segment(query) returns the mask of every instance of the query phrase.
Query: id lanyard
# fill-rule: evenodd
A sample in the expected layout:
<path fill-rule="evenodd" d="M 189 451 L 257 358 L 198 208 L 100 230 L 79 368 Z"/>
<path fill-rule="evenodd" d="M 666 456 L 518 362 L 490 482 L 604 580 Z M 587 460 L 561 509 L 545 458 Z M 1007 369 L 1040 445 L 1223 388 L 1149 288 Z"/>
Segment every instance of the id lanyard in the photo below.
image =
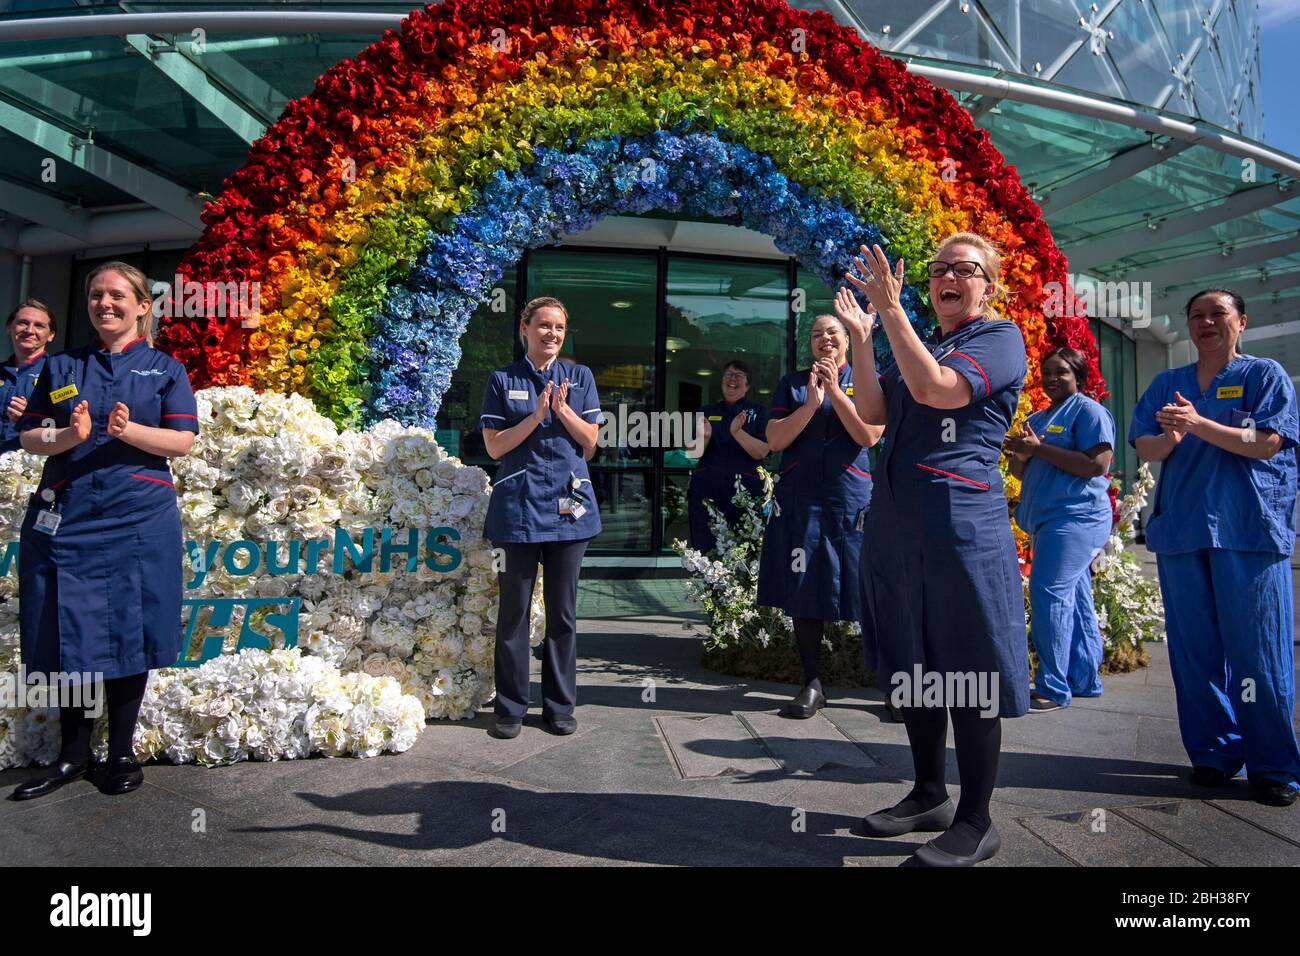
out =
<path fill-rule="evenodd" d="M 55 534 L 61 521 L 60 506 L 56 494 L 52 488 L 46 488 L 40 492 L 42 500 L 48 504 L 47 508 L 39 512 L 34 523 L 34 529 L 51 536 Z"/>
<path fill-rule="evenodd" d="M 570 471 L 569 494 L 562 496 L 558 499 L 558 512 L 562 515 L 568 515 L 576 520 L 581 518 L 586 513 L 586 508 L 577 497 L 583 480 Z"/>

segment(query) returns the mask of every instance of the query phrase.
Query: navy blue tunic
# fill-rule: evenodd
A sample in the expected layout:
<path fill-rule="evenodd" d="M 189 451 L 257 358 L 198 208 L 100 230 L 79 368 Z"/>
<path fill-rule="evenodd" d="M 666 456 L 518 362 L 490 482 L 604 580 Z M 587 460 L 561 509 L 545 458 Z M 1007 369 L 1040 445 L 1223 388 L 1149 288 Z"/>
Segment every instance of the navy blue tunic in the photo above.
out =
<path fill-rule="evenodd" d="M 940 363 L 963 375 L 972 387 L 972 402 L 959 409 L 937 409 L 915 401 L 894 363 L 880 375 L 889 414 L 875 473 L 875 491 L 866 522 L 866 538 L 873 542 L 860 564 L 866 609 L 863 624 L 866 669 L 876 672 L 879 689 L 891 691 L 893 674 L 913 675 L 916 664 L 925 673 L 998 675 L 1000 716 L 1019 716 L 1028 709 L 1028 642 L 1019 565 L 998 463 L 1003 441 L 1013 419 L 1026 371 L 1024 336 L 1013 322 L 976 317 L 945 336 L 937 329 L 926 345 Z"/>
<path fill-rule="evenodd" d="M 92 423 L 90 437 L 73 448 L 46 460 L 39 487 L 28 508 L 20 536 L 20 607 L 22 658 L 30 671 L 100 672 L 105 679 L 128 676 L 175 663 L 181 651 L 182 543 L 178 503 L 167 459 L 144 451 L 107 434 L 108 415 L 118 401 L 128 406 L 132 423 L 198 432 L 197 410 L 187 373 L 178 360 L 149 347 L 141 337 L 115 355 L 97 343 L 49 358 L 19 425 L 24 430 L 68 426 L 73 408 L 87 400 Z M 52 506 L 41 494 L 51 489 L 61 521 L 53 536 L 33 528 L 38 513 Z"/>
<path fill-rule="evenodd" d="M 0 455 L 20 449 L 19 427 L 16 421 L 11 421 L 7 414 L 10 401 L 15 397 L 29 399 L 45 363 L 46 355 L 43 350 L 24 364 L 18 366 L 16 356 L 0 364 Z"/>
<path fill-rule="evenodd" d="M 739 509 L 730 502 L 735 493 L 735 478 L 740 474 L 744 489 L 756 495 L 762 491 L 756 468 L 759 463 L 732 436 L 730 428 L 735 416 L 754 410 L 753 420 L 742 426 L 745 433 L 764 441 L 768 410 L 752 402 L 743 399 L 731 404 L 723 402 L 707 405 L 700 411 L 711 427 L 710 439 L 691 477 L 688 496 L 691 547 L 702 552 L 712 551 L 717 545 L 708 523 L 709 516 L 703 502 L 710 501 L 733 523 L 739 516 Z"/>
<path fill-rule="evenodd" d="M 783 452 L 773 503 L 764 535 L 757 590 L 758 604 L 782 608 L 789 616 L 827 620 L 858 620 L 861 615 L 858 565 L 863 543 L 862 519 L 873 495 L 868 452 L 845 429 L 827 396 L 797 438 Z M 810 369 L 783 376 L 774 394 L 768 421 L 777 421 L 793 413 L 806 400 Z M 852 369 L 846 362 L 839 369 L 839 386 L 851 395 Z"/>
<path fill-rule="evenodd" d="M 493 484 L 483 536 L 495 544 L 589 539 L 601 531 L 599 510 L 582 449 L 551 409 L 526 439 L 501 458 Z M 548 381 L 553 383 L 552 396 L 566 378 L 571 382 L 567 403 L 585 422 L 601 422 L 601 410 L 593 374 L 588 367 L 556 358 L 542 372 L 526 357 L 491 373 L 486 383 L 480 421 L 481 427 L 497 430 L 509 429 L 532 414 Z M 562 496 L 577 499 L 586 510 L 580 517 L 560 513 L 558 502 Z"/>

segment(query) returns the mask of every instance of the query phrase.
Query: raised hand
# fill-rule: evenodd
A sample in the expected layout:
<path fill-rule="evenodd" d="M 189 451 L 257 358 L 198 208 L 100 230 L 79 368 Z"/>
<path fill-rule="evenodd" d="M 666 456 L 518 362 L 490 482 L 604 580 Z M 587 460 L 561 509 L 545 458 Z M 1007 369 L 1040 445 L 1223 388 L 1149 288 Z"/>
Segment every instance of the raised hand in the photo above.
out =
<path fill-rule="evenodd" d="M 110 413 L 106 431 L 111 437 L 120 438 L 129 422 L 129 409 L 125 404 L 117 402 Z"/>
<path fill-rule="evenodd" d="M 566 377 L 552 396 L 551 403 L 552 410 L 558 415 L 567 404 L 567 399 L 569 391 L 569 381 Z"/>
<path fill-rule="evenodd" d="M 84 441 L 89 437 L 91 430 L 91 420 L 88 402 L 83 399 L 73 410 L 70 420 L 70 426 L 79 441 Z"/>
<path fill-rule="evenodd" d="M 820 378 L 823 390 L 833 395 L 840 391 L 839 378 L 839 371 L 833 360 L 824 357 L 816 361 L 813 372 Z"/>
<path fill-rule="evenodd" d="M 851 336 L 856 340 L 869 339 L 873 331 L 878 317 L 875 312 L 865 312 L 858 306 L 856 298 L 847 287 L 842 287 L 837 291 L 834 301 L 834 311 L 849 331 Z"/>
<path fill-rule="evenodd" d="M 869 301 L 876 307 L 877 311 L 893 309 L 901 310 L 900 298 L 904 273 L 904 262 L 901 258 L 891 267 L 887 257 L 879 245 L 874 245 L 870 250 L 864 245 L 860 247 L 862 255 L 853 259 L 854 264 L 864 278 L 859 278 L 850 273 L 845 274 L 846 280 L 867 295 Z"/>
<path fill-rule="evenodd" d="M 1196 412 L 1194 404 L 1175 391 L 1175 403 L 1168 403 L 1156 413 L 1156 419 L 1164 432 L 1173 436 L 1177 443 L 1185 435 L 1205 420 Z"/>
<path fill-rule="evenodd" d="M 6 411 L 6 414 L 10 421 L 16 422 L 25 410 L 27 403 L 26 397 L 18 396 L 14 396 L 11 400 Z"/>
<path fill-rule="evenodd" d="M 548 381 L 542 392 L 538 396 L 536 406 L 532 415 L 540 425 L 545 420 L 547 413 L 551 408 L 553 388 L 553 382 Z"/>

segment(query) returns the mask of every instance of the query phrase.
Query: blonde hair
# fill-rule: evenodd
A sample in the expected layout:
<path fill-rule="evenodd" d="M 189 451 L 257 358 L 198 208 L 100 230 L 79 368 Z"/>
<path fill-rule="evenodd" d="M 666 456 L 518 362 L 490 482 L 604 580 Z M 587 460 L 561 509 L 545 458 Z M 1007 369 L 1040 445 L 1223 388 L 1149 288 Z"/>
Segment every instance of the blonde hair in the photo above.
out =
<path fill-rule="evenodd" d="M 563 313 L 567 325 L 569 317 L 566 308 L 558 298 L 547 296 L 541 296 L 527 302 L 520 313 L 520 323 L 525 326 L 529 325 L 534 314 L 541 309 L 549 307 L 557 308 Z M 521 331 L 520 336 L 521 345 L 527 350 L 527 343 Z"/>
<path fill-rule="evenodd" d="M 88 300 L 91 286 L 95 278 L 106 272 L 116 272 L 126 279 L 138 301 L 149 303 L 150 307 L 137 320 L 137 335 L 144 338 L 148 347 L 154 347 L 152 297 L 149 287 L 149 281 L 142 271 L 129 263 L 118 261 L 111 261 L 97 266 L 88 274 L 85 285 L 85 293 Z"/>
<path fill-rule="evenodd" d="M 969 232 L 958 232 L 947 235 L 939 242 L 935 252 L 936 259 L 946 248 L 956 244 L 965 244 L 975 247 L 979 252 L 985 274 L 990 287 L 989 297 L 984 308 L 985 315 L 990 318 L 1000 318 L 999 313 L 993 305 L 993 300 L 1003 294 L 1004 290 L 1000 282 L 1001 268 L 1001 252 L 995 244 L 982 236 Z"/>

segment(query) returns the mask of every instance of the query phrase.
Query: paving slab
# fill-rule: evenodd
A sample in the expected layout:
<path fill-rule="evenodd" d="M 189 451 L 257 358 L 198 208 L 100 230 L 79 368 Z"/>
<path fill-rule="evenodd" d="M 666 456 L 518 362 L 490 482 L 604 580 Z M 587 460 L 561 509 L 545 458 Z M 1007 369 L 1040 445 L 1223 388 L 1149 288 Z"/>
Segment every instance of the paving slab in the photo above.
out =
<path fill-rule="evenodd" d="M 819 713 L 808 719 L 787 719 L 774 712 L 751 712 L 738 715 L 740 720 L 762 743 L 764 747 L 780 764 L 787 773 L 807 774 L 838 768 L 852 768 L 875 767 L 881 765 L 866 750 L 840 732 L 836 726 Z"/>
<path fill-rule="evenodd" d="M 781 766 L 738 716 L 730 714 L 710 717 L 655 717 L 655 723 L 668 748 L 674 769 L 682 779 L 703 778 L 781 770 Z"/>
<path fill-rule="evenodd" d="M 1092 866 L 1158 866 L 1181 867 L 1206 865 L 1202 861 L 1176 848 L 1117 813 L 1106 811 L 1102 807 L 1099 812 L 1083 812 L 1021 817 L 1019 822 L 1027 829 L 1077 865 Z"/>
<path fill-rule="evenodd" d="M 1117 809 L 1113 812 L 1175 844 L 1188 854 L 1214 866 L 1300 866 L 1300 847 L 1203 801 L 1180 801 L 1171 803 Z"/>

